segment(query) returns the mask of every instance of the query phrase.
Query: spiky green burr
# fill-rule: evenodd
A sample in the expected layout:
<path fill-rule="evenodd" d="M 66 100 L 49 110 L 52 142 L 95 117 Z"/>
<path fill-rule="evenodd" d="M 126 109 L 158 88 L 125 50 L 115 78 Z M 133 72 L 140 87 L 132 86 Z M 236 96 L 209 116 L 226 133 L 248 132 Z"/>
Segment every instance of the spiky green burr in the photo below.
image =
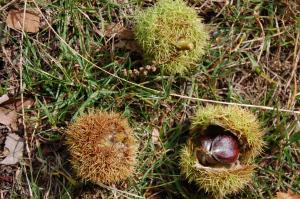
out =
<path fill-rule="evenodd" d="M 205 26 L 201 21 L 194 9 L 186 5 L 186 3 L 181 0 L 159 0 L 156 5 L 143 11 L 138 12 L 135 18 L 136 23 L 135 28 L 135 35 L 138 42 L 144 51 L 146 60 L 152 62 L 156 65 L 161 67 L 164 72 L 171 74 L 183 74 L 191 70 L 196 67 L 199 61 L 205 52 L 205 48 L 207 48 L 209 35 Z"/>
<path fill-rule="evenodd" d="M 188 143 L 183 148 L 180 153 L 180 164 L 182 173 L 189 181 L 193 181 L 206 191 L 211 193 L 216 197 L 225 196 L 223 195 L 234 193 L 241 189 L 251 181 L 255 166 L 253 162 L 254 158 L 261 153 L 264 145 L 263 138 L 263 129 L 260 123 L 255 116 L 247 110 L 234 106 L 230 106 L 226 107 L 222 106 L 208 106 L 199 108 L 192 120 L 191 134 Z M 201 135 L 212 133 L 207 130 L 209 126 L 217 126 L 234 135 L 238 140 L 240 148 L 240 153 L 238 161 L 235 164 L 223 166 L 212 166 L 202 165 L 197 158 L 196 154 L 197 144 L 195 141 Z"/>

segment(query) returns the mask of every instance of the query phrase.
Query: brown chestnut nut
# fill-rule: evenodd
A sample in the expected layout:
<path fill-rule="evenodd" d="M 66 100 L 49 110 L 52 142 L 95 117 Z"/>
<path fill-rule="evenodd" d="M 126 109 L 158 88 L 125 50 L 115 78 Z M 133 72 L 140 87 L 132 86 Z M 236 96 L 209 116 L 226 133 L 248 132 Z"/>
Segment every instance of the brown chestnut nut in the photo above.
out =
<path fill-rule="evenodd" d="M 239 153 L 239 149 L 237 140 L 235 137 L 228 135 L 220 135 L 216 136 L 212 143 L 211 152 L 213 156 L 217 161 L 221 163 L 225 163 L 229 164 L 233 163 L 238 159 Z"/>
<path fill-rule="evenodd" d="M 223 135 L 218 135 L 213 137 L 207 136 L 201 136 L 200 139 L 200 144 L 199 148 L 196 149 L 196 154 L 198 159 L 201 164 L 206 165 L 214 165 L 219 163 L 224 164 L 231 164 L 235 162 L 238 158 L 239 156 L 239 148 L 237 139 L 233 136 L 228 134 L 221 134 Z"/>
<path fill-rule="evenodd" d="M 213 138 L 208 136 L 201 136 L 200 139 L 200 145 L 196 150 L 196 155 L 197 157 L 199 162 L 204 165 L 216 164 L 217 163 L 216 159 L 212 156 L 211 151 L 212 144 L 213 142 Z"/>

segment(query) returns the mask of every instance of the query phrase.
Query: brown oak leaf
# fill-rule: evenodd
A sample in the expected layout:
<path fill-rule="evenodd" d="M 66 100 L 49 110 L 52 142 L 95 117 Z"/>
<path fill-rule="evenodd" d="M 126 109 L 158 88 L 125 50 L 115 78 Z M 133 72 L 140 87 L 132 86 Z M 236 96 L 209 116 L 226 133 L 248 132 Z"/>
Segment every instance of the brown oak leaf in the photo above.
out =
<path fill-rule="evenodd" d="M 23 20 L 24 22 L 24 31 L 27 32 L 31 33 L 35 33 L 39 31 L 40 21 L 40 16 L 33 10 L 26 10 L 25 13 L 25 19 L 24 16 L 24 10 L 20 10 L 12 9 L 13 10 L 9 10 L 6 21 L 7 26 L 10 28 L 15 29 L 21 31 L 23 28 Z"/>
<path fill-rule="evenodd" d="M 294 191 L 288 190 L 287 193 L 283 192 L 278 192 L 277 191 L 276 196 L 277 194 L 276 199 L 300 199 L 300 195 L 296 193 L 292 192 Z"/>

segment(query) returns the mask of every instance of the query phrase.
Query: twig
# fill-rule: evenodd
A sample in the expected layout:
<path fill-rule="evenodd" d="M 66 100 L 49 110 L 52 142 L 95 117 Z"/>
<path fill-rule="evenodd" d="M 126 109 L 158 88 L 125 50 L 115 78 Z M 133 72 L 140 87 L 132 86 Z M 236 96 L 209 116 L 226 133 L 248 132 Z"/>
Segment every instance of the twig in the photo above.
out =
<path fill-rule="evenodd" d="M 289 98 L 288 103 L 288 107 L 291 107 L 295 101 L 297 93 L 298 88 L 297 81 L 297 77 L 296 73 L 298 65 L 300 58 L 300 50 L 299 46 L 300 42 L 299 30 L 296 37 L 294 52 L 294 58 L 293 67 L 290 78 L 289 79 L 286 85 L 285 89 L 287 89 L 290 85 L 292 80 L 294 80 L 294 90 L 292 92 L 292 96 Z"/>
<path fill-rule="evenodd" d="M 254 17 L 255 15 L 255 18 L 261 29 L 262 33 L 262 44 L 260 46 L 260 52 L 257 57 L 257 62 L 260 62 L 261 56 L 263 52 L 264 48 L 265 40 L 265 33 L 264 28 L 259 18 L 258 13 L 257 15 L 255 11 Z"/>
<path fill-rule="evenodd" d="M 300 114 L 300 111 L 285 109 L 272 107 L 266 106 L 255 105 L 247 104 L 237 103 L 231 102 L 227 102 L 212 100 L 199 98 L 191 97 L 188 96 L 171 93 L 170 96 L 176 97 L 184 99 L 187 99 L 199 101 L 209 103 L 219 104 L 226 105 L 231 105 L 245 107 L 252 108 L 256 108 L 260 109 L 276 111 L 283 112 L 298 114 Z"/>
<path fill-rule="evenodd" d="M 139 196 L 135 194 L 130 193 L 125 191 L 120 190 L 116 188 L 109 186 L 106 185 L 101 183 L 98 183 L 98 185 L 104 188 L 112 190 L 123 194 L 126 195 L 137 198 L 144 199 L 146 198 Z"/>
<path fill-rule="evenodd" d="M 24 3 L 23 19 L 22 24 L 22 33 L 20 43 L 20 60 L 18 65 L 19 65 L 20 86 L 20 90 L 22 107 L 22 122 L 24 129 L 24 137 L 26 145 L 26 149 L 30 163 L 30 168 L 32 171 L 31 164 L 31 152 L 29 148 L 28 140 L 28 136 L 26 128 L 25 118 L 24 101 L 24 97 L 23 78 L 23 45 L 25 32 L 24 29 L 25 20 L 27 7 L 27 0 L 25 0 Z M 29 181 L 27 174 L 27 171 L 26 174 L 26 178 L 28 185 L 30 197 L 33 198 L 33 194 Z M 24 167 L 25 169 L 27 168 L 25 167 Z"/>
<path fill-rule="evenodd" d="M 12 1 L 1 7 L 0 10 L 1 11 L 5 9 L 16 2 L 17 1 L 19 0 L 12 0 Z"/>
<path fill-rule="evenodd" d="M 299 35 L 300 33 L 298 32 L 295 43 L 294 58 L 293 67 L 290 78 L 289 79 L 287 83 L 287 86 L 289 86 L 294 77 L 296 73 L 298 64 L 300 59 L 300 49 L 298 49 L 298 47 L 300 40 L 300 35 Z"/>

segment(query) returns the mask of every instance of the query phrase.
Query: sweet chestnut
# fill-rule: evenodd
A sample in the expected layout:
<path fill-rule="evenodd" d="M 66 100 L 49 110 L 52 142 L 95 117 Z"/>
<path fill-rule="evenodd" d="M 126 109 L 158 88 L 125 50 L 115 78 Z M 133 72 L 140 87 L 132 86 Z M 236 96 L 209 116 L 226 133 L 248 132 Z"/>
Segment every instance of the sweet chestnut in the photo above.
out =
<path fill-rule="evenodd" d="M 239 156 L 239 148 L 237 138 L 232 135 L 228 134 L 221 134 L 219 135 L 213 136 L 209 136 L 205 135 L 200 137 L 200 145 L 198 149 L 197 147 L 196 154 L 198 159 L 201 164 L 205 165 L 226 164 L 230 164 L 235 163 Z"/>

